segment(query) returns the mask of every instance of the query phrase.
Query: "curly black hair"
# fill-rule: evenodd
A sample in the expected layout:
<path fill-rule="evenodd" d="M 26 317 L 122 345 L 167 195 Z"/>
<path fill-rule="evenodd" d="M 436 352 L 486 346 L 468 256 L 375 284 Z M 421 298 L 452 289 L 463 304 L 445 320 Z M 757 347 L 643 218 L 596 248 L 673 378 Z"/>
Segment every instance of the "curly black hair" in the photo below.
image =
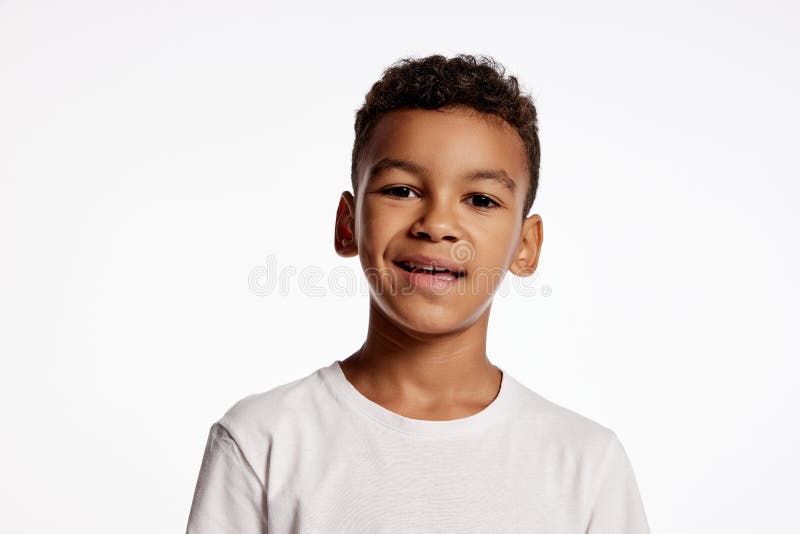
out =
<path fill-rule="evenodd" d="M 357 167 L 371 132 L 381 116 L 393 110 L 409 108 L 436 109 L 451 105 L 466 105 L 480 112 L 498 116 L 516 129 L 524 144 L 527 152 L 530 181 L 523 212 L 524 218 L 534 202 L 538 185 L 540 156 L 536 109 L 530 95 L 521 93 L 516 76 L 505 76 L 505 68 L 490 56 L 461 54 L 449 59 L 439 54 L 421 58 L 402 58 L 384 70 L 380 79 L 373 84 L 355 118 L 355 139 L 352 153 L 351 178 L 354 194 L 358 185 Z"/>

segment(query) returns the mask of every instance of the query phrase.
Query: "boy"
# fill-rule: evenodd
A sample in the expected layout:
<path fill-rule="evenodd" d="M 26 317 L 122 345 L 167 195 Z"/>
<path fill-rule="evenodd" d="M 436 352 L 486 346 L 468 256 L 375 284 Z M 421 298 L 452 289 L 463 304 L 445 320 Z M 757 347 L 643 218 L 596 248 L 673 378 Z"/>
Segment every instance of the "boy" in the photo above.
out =
<path fill-rule="evenodd" d="M 526 217 L 536 195 L 540 158 L 536 112 L 531 98 L 520 94 L 516 77 L 504 77 L 503 67 L 486 57 L 436 55 L 420 59 L 403 59 L 388 69 L 371 89 L 356 116 L 351 175 L 353 193 L 342 193 L 335 221 L 334 246 L 341 257 L 358 256 L 370 283 L 370 312 L 367 339 L 355 353 L 292 382 L 240 399 L 210 430 L 187 527 L 187 534 L 324 533 L 435 533 L 646 534 L 650 533 L 632 467 L 615 432 L 540 396 L 488 361 L 485 349 L 492 297 L 507 271 L 523 277 L 535 272 L 543 239 L 542 220 L 537 214 Z"/>

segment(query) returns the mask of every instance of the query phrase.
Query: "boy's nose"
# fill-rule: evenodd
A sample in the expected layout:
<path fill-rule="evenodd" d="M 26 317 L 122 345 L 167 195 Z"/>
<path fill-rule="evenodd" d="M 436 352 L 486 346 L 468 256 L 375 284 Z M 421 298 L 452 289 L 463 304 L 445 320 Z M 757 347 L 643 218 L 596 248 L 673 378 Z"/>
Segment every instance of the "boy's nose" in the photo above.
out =
<path fill-rule="evenodd" d="M 463 233 L 461 229 L 455 213 L 440 203 L 429 208 L 424 211 L 414 224 L 411 229 L 412 234 L 417 237 L 434 241 L 440 241 L 444 240 L 457 241 L 463 237 Z"/>

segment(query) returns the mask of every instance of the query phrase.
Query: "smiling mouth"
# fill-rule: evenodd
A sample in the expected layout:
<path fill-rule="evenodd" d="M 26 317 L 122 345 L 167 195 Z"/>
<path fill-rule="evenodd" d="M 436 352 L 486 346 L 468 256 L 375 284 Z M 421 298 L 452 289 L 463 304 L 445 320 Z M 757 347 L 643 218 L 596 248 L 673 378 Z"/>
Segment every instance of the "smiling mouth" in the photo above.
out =
<path fill-rule="evenodd" d="M 447 268 L 413 266 L 412 266 L 405 262 L 400 262 L 394 261 L 393 263 L 404 270 L 410 273 L 415 273 L 426 274 L 435 276 L 437 275 L 450 276 L 454 278 L 460 278 L 466 275 L 465 271 L 452 271 Z"/>

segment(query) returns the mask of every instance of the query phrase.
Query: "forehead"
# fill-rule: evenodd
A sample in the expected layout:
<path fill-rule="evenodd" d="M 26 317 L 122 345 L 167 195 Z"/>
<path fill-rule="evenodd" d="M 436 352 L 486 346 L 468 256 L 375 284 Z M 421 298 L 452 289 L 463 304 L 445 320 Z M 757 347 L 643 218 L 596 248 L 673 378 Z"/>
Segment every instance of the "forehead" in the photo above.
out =
<path fill-rule="evenodd" d="M 360 177 L 376 162 L 386 157 L 410 160 L 440 174 L 459 174 L 468 169 L 502 169 L 518 183 L 517 189 L 523 189 L 527 182 L 527 153 L 523 142 L 516 130 L 498 116 L 484 114 L 462 106 L 433 110 L 415 109 L 394 110 L 381 117 L 374 127 L 359 170 Z"/>

